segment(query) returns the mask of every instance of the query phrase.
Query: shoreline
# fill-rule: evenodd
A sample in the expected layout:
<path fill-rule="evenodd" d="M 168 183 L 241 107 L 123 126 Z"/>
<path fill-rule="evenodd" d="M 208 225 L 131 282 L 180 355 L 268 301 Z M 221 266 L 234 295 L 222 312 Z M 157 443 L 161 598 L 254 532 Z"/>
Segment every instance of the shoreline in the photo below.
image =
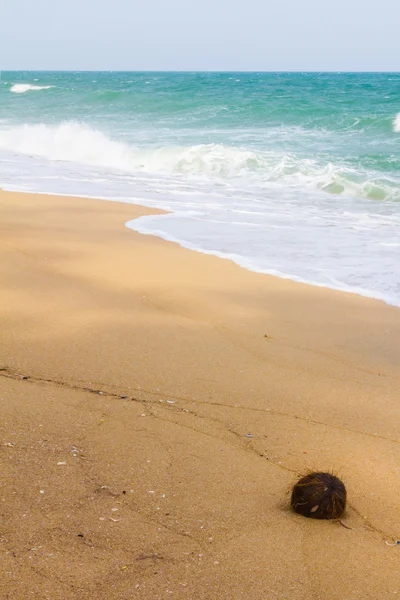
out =
<path fill-rule="evenodd" d="M 343 598 L 385 600 L 400 592 L 397 549 L 399 501 L 397 475 L 400 457 L 399 312 L 381 301 L 251 272 L 230 261 L 188 250 L 153 236 L 138 234 L 123 225 L 130 219 L 160 212 L 140 205 L 68 197 L 0 191 L 0 263 L 2 320 L 0 352 L 0 406 L 3 416 L 0 456 L 3 472 L 0 552 L 6 572 L 0 587 L 4 597 L 23 600 L 33 595 L 54 600 L 119 600 L 127 596 L 143 600 L 170 597 L 198 600 L 277 599 Z M 348 492 L 348 509 L 342 524 L 305 519 L 289 511 L 290 486 L 308 469 L 335 471 L 345 482 Z"/>
<path fill-rule="evenodd" d="M 0 187 L 0 192 L 3 191 L 7 193 L 17 194 L 21 193 L 31 195 L 56 196 L 70 198 L 81 198 L 91 200 L 120 203 L 135 206 L 139 206 L 149 209 L 150 213 L 127 221 L 125 226 L 142 235 L 148 235 L 156 237 L 166 242 L 173 243 L 184 249 L 215 257 L 221 259 L 231 261 L 238 266 L 250 272 L 286 280 L 300 284 L 347 294 L 353 294 L 359 297 L 381 302 L 388 306 L 400 309 L 400 305 L 394 302 L 379 296 L 378 292 L 368 291 L 362 291 L 329 286 L 325 284 L 316 282 L 311 282 L 294 275 L 278 274 L 277 273 L 248 266 L 244 258 L 239 256 L 236 258 L 235 256 L 215 250 L 211 251 L 199 248 L 194 244 L 183 242 L 178 239 L 159 232 L 155 233 L 146 230 L 146 228 L 138 228 L 130 227 L 130 223 L 142 218 L 152 216 L 171 215 L 175 212 L 157 208 L 147 204 L 143 204 L 140 199 L 136 202 L 119 198 L 111 198 L 90 196 L 75 194 L 67 194 L 48 192 L 22 191 L 15 189 L 10 189 Z"/>
<path fill-rule="evenodd" d="M 179 239 L 160 232 L 154 233 L 144 227 L 130 227 L 130 223 L 135 223 L 138 219 L 145 219 L 149 216 L 148 214 L 128 222 L 124 225 L 142 235 L 148 235 L 157 237 L 167 242 L 179 245 L 181 248 L 218 258 L 223 260 L 227 260 L 248 271 L 259 274 L 280 279 L 288 280 L 295 283 L 342 293 L 355 295 L 359 297 L 381 302 L 388 306 L 399 309 L 400 305 L 378 296 L 372 294 L 376 292 L 367 292 L 363 293 L 354 289 L 348 289 L 337 287 L 328 286 L 328 285 L 316 282 L 310 282 L 293 275 L 294 276 L 287 275 L 266 270 L 258 269 L 246 265 L 243 257 L 233 255 L 217 251 L 205 250 L 198 247 L 188 242 L 181 242 Z M 164 213 L 173 215 L 172 212 L 165 211 Z M 103 200 L 108 201 L 105 197 Z"/>

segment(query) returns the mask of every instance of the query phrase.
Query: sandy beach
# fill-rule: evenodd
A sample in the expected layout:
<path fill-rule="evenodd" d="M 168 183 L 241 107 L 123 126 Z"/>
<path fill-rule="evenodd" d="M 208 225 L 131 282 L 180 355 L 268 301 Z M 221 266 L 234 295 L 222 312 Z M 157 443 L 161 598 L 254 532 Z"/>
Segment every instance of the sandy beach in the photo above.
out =
<path fill-rule="evenodd" d="M 185 249 L 154 237 L 139 235 L 125 227 L 125 221 L 156 212 L 136 205 L 87 199 L 0 192 L 0 310 L 0 430 L 1 491 L 0 518 L 1 598 L 12 600 L 154 600 L 168 598 L 199 600 L 384 600 L 400 595 L 400 522 L 400 311 L 381 302 L 246 271 L 231 262 Z M 348 509 L 341 523 L 304 519 L 289 508 L 290 488 L 309 469 L 329 470 L 341 476 L 348 490 Z"/>

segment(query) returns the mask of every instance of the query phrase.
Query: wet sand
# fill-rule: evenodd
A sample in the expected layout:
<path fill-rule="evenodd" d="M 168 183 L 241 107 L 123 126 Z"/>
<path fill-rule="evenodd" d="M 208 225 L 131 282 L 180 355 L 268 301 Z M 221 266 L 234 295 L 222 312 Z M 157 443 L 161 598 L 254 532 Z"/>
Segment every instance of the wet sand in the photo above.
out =
<path fill-rule="evenodd" d="M 123 226 L 127 220 L 157 211 L 138 206 L 94 200 L 0 192 L 0 407 L 1 413 L 0 596 L 5 599 L 102 600 L 177 598 L 197 600 L 342 600 L 394 598 L 400 591 L 399 546 L 388 545 L 399 539 L 400 389 L 400 311 L 381 302 L 249 272 L 230 262 L 186 250 L 156 238 L 137 234 Z M 292 513 L 289 508 L 290 486 L 308 469 L 331 470 L 343 478 L 348 490 L 348 509 L 342 523 L 314 521 Z"/>

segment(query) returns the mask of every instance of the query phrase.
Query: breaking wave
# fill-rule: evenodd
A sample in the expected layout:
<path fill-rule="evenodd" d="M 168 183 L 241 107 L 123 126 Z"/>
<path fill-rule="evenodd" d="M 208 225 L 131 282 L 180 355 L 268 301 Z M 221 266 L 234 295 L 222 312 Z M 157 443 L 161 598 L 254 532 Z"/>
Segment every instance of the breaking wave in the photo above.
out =
<path fill-rule="evenodd" d="M 393 124 L 393 128 L 394 132 L 400 133 L 400 113 L 398 113 L 395 118 Z"/>
<path fill-rule="evenodd" d="M 17 126 L 0 130 L 0 149 L 57 160 L 68 161 L 131 173 L 179 174 L 189 176 L 216 178 L 227 180 L 244 178 L 259 186 L 268 183 L 305 186 L 331 193 L 382 200 L 400 200 L 399 183 L 397 177 L 384 176 L 373 171 L 357 171 L 344 165 L 340 165 L 299 157 L 294 154 L 274 151 L 256 151 L 240 147 L 221 144 L 201 144 L 189 146 L 169 146 L 158 148 L 143 148 L 112 139 L 104 133 L 79 122 L 64 122 L 55 126 L 43 124 Z"/>

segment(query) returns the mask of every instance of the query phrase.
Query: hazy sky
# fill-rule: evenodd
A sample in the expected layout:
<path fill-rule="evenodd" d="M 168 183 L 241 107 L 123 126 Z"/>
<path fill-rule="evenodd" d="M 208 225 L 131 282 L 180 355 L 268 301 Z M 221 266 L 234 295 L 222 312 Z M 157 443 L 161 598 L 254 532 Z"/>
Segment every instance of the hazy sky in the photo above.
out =
<path fill-rule="evenodd" d="M 0 69 L 145 70 L 400 70 L 400 0 L 272 0 L 114 0 L 0 0 Z"/>

